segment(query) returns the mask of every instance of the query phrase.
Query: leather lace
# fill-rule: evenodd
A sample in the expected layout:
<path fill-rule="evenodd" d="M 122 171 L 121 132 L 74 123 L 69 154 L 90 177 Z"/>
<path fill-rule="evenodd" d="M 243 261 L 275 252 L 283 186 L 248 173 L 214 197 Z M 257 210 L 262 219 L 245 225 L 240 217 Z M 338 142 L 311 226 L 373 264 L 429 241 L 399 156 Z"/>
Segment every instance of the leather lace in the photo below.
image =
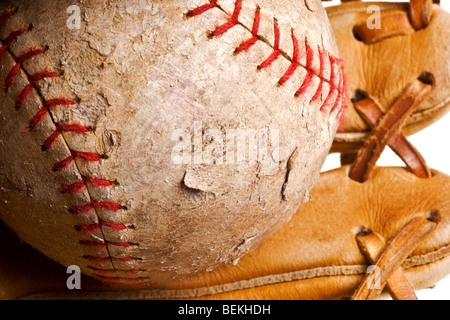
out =
<path fill-rule="evenodd" d="M 378 159 L 386 146 L 390 147 L 404 162 L 411 171 L 419 178 L 431 178 L 431 172 L 424 159 L 403 134 L 401 129 L 405 121 L 411 114 L 430 90 L 431 84 L 420 77 L 409 85 L 385 114 L 378 103 L 368 94 L 364 92 L 359 92 L 359 97 L 352 101 L 355 108 L 364 120 L 371 126 L 372 130 L 363 146 L 356 155 L 341 155 L 342 161 L 353 161 L 349 171 L 349 177 L 358 182 L 363 183 L 369 179 Z M 384 239 L 377 233 L 367 229 L 359 233 L 355 237 L 361 251 L 368 261 L 372 264 L 371 269 L 352 297 L 355 300 L 376 299 L 381 293 L 386 285 L 393 299 L 404 300 L 413 300 L 417 298 L 406 277 L 403 272 L 401 264 L 421 241 L 425 237 L 434 230 L 439 220 L 439 213 L 431 212 L 428 217 L 417 217 L 406 224 L 387 245 Z"/>
<path fill-rule="evenodd" d="M 414 146 L 407 140 L 401 130 L 405 121 L 417 107 L 430 90 L 432 84 L 420 77 L 407 87 L 391 107 L 384 113 L 383 109 L 374 98 L 365 92 L 358 92 L 357 98 L 352 100 L 354 106 L 356 110 L 372 129 L 362 148 L 356 153 L 341 154 L 341 164 L 350 164 L 349 178 L 362 183 L 370 179 L 370 175 L 385 147 L 389 146 L 403 161 L 409 169 L 419 178 L 431 178 L 431 172 L 424 159 Z M 362 253 L 371 264 L 370 270 L 352 297 L 353 300 L 367 300 L 376 299 L 386 286 L 393 299 L 398 300 L 416 300 L 417 298 L 403 271 L 401 264 L 421 241 L 436 228 L 439 221 L 439 212 L 430 212 L 427 217 L 416 217 L 404 226 L 389 243 L 380 235 L 373 231 L 365 228 L 354 236 Z M 383 29 L 368 29 L 365 24 L 355 26 L 353 31 L 360 40 L 366 43 L 372 43 L 391 36 L 416 31 L 425 28 L 431 21 L 433 0 L 411 0 L 408 13 L 386 15 Z"/>

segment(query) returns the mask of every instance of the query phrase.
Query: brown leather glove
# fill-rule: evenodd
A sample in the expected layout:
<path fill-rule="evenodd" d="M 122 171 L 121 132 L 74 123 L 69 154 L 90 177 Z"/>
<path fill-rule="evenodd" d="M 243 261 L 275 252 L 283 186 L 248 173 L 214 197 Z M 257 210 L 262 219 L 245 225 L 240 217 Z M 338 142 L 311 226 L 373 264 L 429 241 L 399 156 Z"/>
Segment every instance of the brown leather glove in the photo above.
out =
<path fill-rule="evenodd" d="M 432 84 L 432 88 L 417 108 L 406 121 L 403 131 L 406 136 L 410 135 L 429 125 L 444 115 L 450 109 L 450 47 L 447 42 L 450 37 L 450 15 L 437 4 L 432 4 L 432 0 L 411 0 L 410 3 L 382 3 L 353 1 L 326 8 L 335 35 L 341 58 L 344 62 L 348 93 L 348 107 L 343 116 L 342 124 L 333 144 L 332 152 L 352 153 L 362 146 L 370 128 L 354 107 L 354 102 L 368 95 L 377 102 L 384 112 L 390 108 L 404 89 L 416 79 Z M 379 25 L 377 25 L 377 14 L 373 9 L 374 3 L 380 10 Z"/>

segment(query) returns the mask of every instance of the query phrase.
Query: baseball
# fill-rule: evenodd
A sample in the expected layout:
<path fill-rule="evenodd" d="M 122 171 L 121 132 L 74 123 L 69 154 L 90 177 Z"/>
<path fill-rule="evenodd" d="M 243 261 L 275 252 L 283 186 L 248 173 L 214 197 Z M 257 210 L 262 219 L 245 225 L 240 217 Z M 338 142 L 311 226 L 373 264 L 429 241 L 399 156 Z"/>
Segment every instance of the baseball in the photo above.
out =
<path fill-rule="evenodd" d="M 0 5 L 0 85 L 5 88 L 0 93 L 0 218 L 24 241 L 62 265 L 78 265 L 83 272 L 111 285 L 147 285 L 212 270 L 225 263 L 235 263 L 289 219 L 302 203 L 309 200 L 309 192 L 318 177 L 323 163 L 329 151 L 344 108 L 345 93 L 342 65 L 325 11 L 319 0 L 298 1 L 242 0 L 168 0 L 62 1 L 37 0 L 33 1 L 2 1 Z"/>

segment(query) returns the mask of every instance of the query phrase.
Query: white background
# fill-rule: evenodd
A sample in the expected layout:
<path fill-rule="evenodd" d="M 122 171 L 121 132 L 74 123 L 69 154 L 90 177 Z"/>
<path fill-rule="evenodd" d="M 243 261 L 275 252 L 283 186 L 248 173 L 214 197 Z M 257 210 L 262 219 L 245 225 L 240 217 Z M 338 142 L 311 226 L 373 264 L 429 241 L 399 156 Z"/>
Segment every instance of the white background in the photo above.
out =
<path fill-rule="evenodd" d="M 429 127 L 407 138 L 420 152 L 424 157 L 429 167 L 431 168 L 450 175 L 450 114 L 448 114 Z M 450 300 L 450 276 L 442 280 L 432 289 L 421 290 L 416 292 L 419 300 Z M 376 165 L 383 166 L 404 166 L 404 163 L 387 147 Z M 339 154 L 331 154 L 327 159 L 322 170 L 325 171 L 335 168 L 339 166 Z M 450 12 L 450 0 L 441 0 L 441 7 Z M 341 4 L 339 0 L 334 0 L 329 2 L 322 2 L 325 7 Z M 392 0 L 388 2 L 406 2 Z"/>

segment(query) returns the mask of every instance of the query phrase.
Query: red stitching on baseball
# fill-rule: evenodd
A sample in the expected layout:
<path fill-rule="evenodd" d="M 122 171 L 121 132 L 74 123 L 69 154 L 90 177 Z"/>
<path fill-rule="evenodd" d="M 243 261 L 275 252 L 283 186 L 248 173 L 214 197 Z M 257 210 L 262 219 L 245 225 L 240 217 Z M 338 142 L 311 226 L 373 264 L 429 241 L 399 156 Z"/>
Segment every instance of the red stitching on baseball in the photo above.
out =
<path fill-rule="evenodd" d="M 343 77 L 342 73 L 341 60 L 337 60 L 338 66 L 339 66 L 338 71 L 340 76 L 339 77 L 339 83 L 337 91 L 338 91 L 337 99 L 336 99 L 334 104 L 330 112 L 331 113 L 335 112 L 334 111 L 337 107 L 338 106 L 342 96 L 343 96 L 343 89 L 342 91 L 343 85 Z"/>
<path fill-rule="evenodd" d="M 89 211 L 95 208 L 117 211 L 124 209 L 121 205 L 113 202 L 105 201 L 96 201 L 92 200 L 91 202 L 83 205 L 73 207 L 69 209 L 69 212 L 76 214 L 85 214 L 91 212 Z"/>
<path fill-rule="evenodd" d="M 100 223 L 88 224 L 84 224 L 76 225 L 75 228 L 76 229 L 80 231 L 83 231 L 89 234 L 90 234 L 96 231 L 100 231 L 102 226 L 108 227 L 109 228 L 115 231 L 120 231 L 128 229 L 126 228 L 128 227 L 123 224 L 104 221 L 100 221 Z"/>
<path fill-rule="evenodd" d="M 89 256 L 84 256 L 85 259 L 91 262 L 103 263 L 107 263 L 111 261 L 114 261 L 127 262 L 135 260 L 135 258 L 133 257 L 113 257 L 109 256 L 107 257 Z"/>
<path fill-rule="evenodd" d="M 56 126 L 56 130 L 45 140 L 42 146 L 42 150 L 46 150 L 50 148 L 53 144 L 57 137 L 63 132 L 64 132 L 84 133 L 89 132 L 87 128 L 81 125 L 75 124 L 67 124 L 65 125 L 60 125 Z"/>
<path fill-rule="evenodd" d="M 220 26 L 219 26 L 213 31 L 209 34 L 209 37 L 218 37 L 222 35 L 235 26 L 239 23 L 238 19 L 242 8 L 242 0 L 236 0 L 233 13 L 229 21 Z"/>
<path fill-rule="evenodd" d="M 340 89 L 341 91 L 341 106 L 339 111 L 337 115 L 338 120 L 339 119 L 340 124 L 339 128 L 341 126 L 344 120 L 342 116 L 348 106 L 347 103 L 347 97 L 346 93 L 347 83 L 346 77 L 344 73 L 344 69 L 343 62 L 344 61 L 340 60 L 340 65 L 341 65 L 340 69 L 342 80 L 342 85 Z"/>
<path fill-rule="evenodd" d="M 210 0 L 210 3 L 208 4 L 203 5 L 193 10 L 188 11 L 187 16 L 187 17 L 191 17 L 202 14 L 203 13 L 217 6 L 217 0 Z"/>
<path fill-rule="evenodd" d="M 96 248 L 98 250 L 105 250 L 107 248 L 107 244 L 106 243 L 102 243 L 91 241 L 80 241 L 80 244 L 87 246 Z"/>
<path fill-rule="evenodd" d="M 108 242 L 106 243 L 114 246 L 116 246 L 128 248 L 132 246 L 133 244 L 129 242 Z"/>
<path fill-rule="evenodd" d="M 303 94 L 305 92 L 312 82 L 313 77 L 315 74 L 314 75 L 314 70 L 312 69 L 312 65 L 314 57 L 314 53 L 310 46 L 309 45 L 306 39 L 305 38 L 306 59 L 306 65 L 307 75 L 306 75 L 302 85 L 295 94 L 295 96 L 299 96 Z"/>
<path fill-rule="evenodd" d="M 318 76 L 320 80 L 319 85 L 316 91 L 316 92 L 312 98 L 311 101 L 315 101 L 319 98 L 320 94 L 322 91 L 324 80 L 323 81 L 324 75 L 324 70 L 325 60 L 325 56 L 328 54 L 324 51 L 322 51 L 319 47 L 319 51 L 320 67 L 319 76 Z"/>
<path fill-rule="evenodd" d="M 84 180 L 81 180 L 81 181 L 71 184 L 61 186 L 59 190 L 63 193 L 77 193 L 81 191 L 86 188 L 86 184 Z"/>
<path fill-rule="evenodd" d="M 91 234 L 96 231 L 100 231 L 101 229 L 101 225 L 98 223 L 94 223 L 96 224 L 84 224 L 76 225 L 75 228 L 76 230 L 85 232 L 89 234 Z"/>
<path fill-rule="evenodd" d="M 278 82 L 278 85 L 284 85 L 292 76 L 298 67 L 300 66 L 306 69 L 307 73 L 301 87 L 295 92 L 294 96 L 298 96 L 304 93 L 311 84 L 314 76 L 317 76 L 320 80 L 319 85 L 310 102 L 318 99 L 323 89 L 323 83 L 327 82 L 331 88 L 325 100 L 320 109 L 323 112 L 330 102 L 330 100 L 333 95 L 334 91 L 337 91 L 336 100 L 340 101 L 345 94 L 345 80 L 340 78 L 337 84 L 335 80 L 335 74 L 333 61 L 338 59 L 329 55 L 330 66 L 331 70 L 330 80 L 327 80 L 324 75 L 325 61 L 325 53 L 319 49 L 320 67 L 319 71 L 312 69 L 312 62 L 314 58 L 314 52 L 305 40 L 306 58 L 306 66 L 300 64 L 298 42 L 292 30 L 291 35 L 294 48 L 292 59 L 279 49 L 280 31 L 276 20 L 274 17 L 274 37 L 273 52 L 264 62 L 257 66 L 258 71 L 268 67 L 281 55 L 290 61 L 290 65 L 285 73 Z M 234 6 L 234 10 L 232 15 L 226 12 L 216 1 L 212 1 L 195 9 L 188 11 L 187 16 L 190 17 L 199 15 L 213 8 L 217 8 L 227 14 L 230 18 L 226 23 L 218 27 L 208 35 L 212 37 L 220 36 L 236 25 L 240 24 L 249 30 L 244 24 L 239 21 L 239 17 L 242 7 L 242 0 L 237 0 Z M 234 51 L 235 54 L 245 51 L 251 48 L 259 39 L 270 45 L 262 36 L 258 35 L 258 31 L 260 22 L 260 9 L 258 5 L 257 7 L 251 32 L 253 37 L 241 43 Z M 334 111 L 339 103 L 335 101 L 331 109 L 330 114 Z M 339 78 L 345 77 L 342 71 L 338 73 Z M 337 116 L 342 115 L 342 112 L 338 111 Z M 338 67 L 342 67 L 339 63 Z"/>
<path fill-rule="evenodd" d="M 2 45 L 0 48 L 0 59 L 1 61 L 3 57 L 9 44 L 21 35 L 27 31 L 27 29 L 23 28 L 20 29 L 12 32 L 11 32 L 6 39 L 2 41 Z"/>
<path fill-rule="evenodd" d="M 116 231 L 119 231 L 127 229 L 127 228 L 124 224 L 108 222 L 106 221 L 101 221 L 101 225 L 104 226 L 108 227 Z"/>
<path fill-rule="evenodd" d="M 87 152 L 83 152 L 71 151 L 71 155 L 65 159 L 54 164 L 53 169 L 56 172 L 68 167 L 74 160 L 76 158 L 82 158 L 88 161 L 94 162 L 99 161 L 103 158 L 99 155 L 95 153 Z"/>
<path fill-rule="evenodd" d="M 83 177 L 83 180 L 91 184 L 96 187 L 105 186 L 111 186 L 115 183 L 114 182 L 104 179 L 92 177 Z"/>
<path fill-rule="evenodd" d="M 330 100 L 333 93 L 336 89 L 335 90 L 336 69 L 335 71 L 336 58 L 330 55 L 329 57 L 330 67 L 330 90 L 326 98 L 321 107 L 320 111 L 325 111 L 325 109 L 328 105 Z"/>
<path fill-rule="evenodd" d="M 16 58 L 16 63 L 13 68 L 12 68 L 5 81 L 5 86 L 3 86 L 7 89 L 11 86 L 14 81 L 16 76 L 22 65 L 22 63 L 26 61 L 35 57 L 36 56 L 45 52 L 43 48 L 39 48 L 37 49 L 33 49 L 23 54 Z"/>
<path fill-rule="evenodd" d="M 273 51 L 271 54 L 264 62 L 257 66 L 257 70 L 263 69 L 269 67 L 272 63 L 274 61 L 280 56 L 281 52 L 279 49 L 280 36 L 280 32 L 277 21 L 278 20 L 274 19 L 274 40 Z"/>
<path fill-rule="evenodd" d="M 108 241 L 100 243 L 101 242 L 87 241 L 80 241 L 80 244 L 91 247 L 94 247 L 98 249 L 98 250 L 102 250 L 106 249 L 108 244 L 114 246 L 116 246 L 128 248 L 132 246 L 133 244 L 129 242 L 110 242 Z"/>
<path fill-rule="evenodd" d="M 81 205 L 69 208 L 69 212 L 71 213 L 78 214 L 85 214 L 89 213 L 93 208 L 94 210 L 94 205 L 91 203 L 87 203 L 89 204 Z"/>
<path fill-rule="evenodd" d="M 105 179 L 88 177 L 83 176 L 81 181 L 71 184 L 69 184 L 61 186 L 60 191 L 64 193 L 76 193 L 81 191 L 87 187 L 86 182 L 91 183 L 94 187 L 98 187 L 105 186 L 105 187 L 112 186 L 114 183 L 111 181 Z"/>
<path fill-rule="evenodd" d="M 257 6 L 255 14 L 254 19 L 252 30 L 252 37 L 249 39 L 243 42 L 240 46 L 235 49 L 235 54 L 237 54 L 241 52 L 249 50 L 259 39 L 258 34 L 260 22 L 260 8 L 261 7 Z"/>
<path fill-rule="evenodd" d="M 72 162 L 74 159 L 73 155 L 71 155 L 63 160 L 56 163 L 54 165 L 52 169 L 52 170 L 56 172 L 68 167 Z"/>
<path fill-rule="evenodd" d="M 6 10 L 0 17 L 0 28 L 15 12 L 15 10 Z"/>
<path fill-rule="evenodd" d="M 29 77 L 29 82 L 21 92 L 18 98 L 17 99 L 16 106 L 16 110 L 19 110 L 21 106 L 25 101 L 28 97 L 32 90 L 38 82 L 46 78 L 60 77 L 58 73 L 46 70 L 42 71 L 37 73 L 30 76 Z"/>
<path fill-rule="evenodd" d="M 280 79 L 278 82 L 279 85 L 284 85 L 285 82 L 292 76 L 299 65 L 299 48 L 298 41 L 294 34 L 293 29 L 291 33 L 291 37 L 293 44 L 293 55 L 290 66 L 289 67 L 285 73 Z"/>
<path fill-rule="evenodd" d="M 45 101 L 44 100 L 43 106 L 35 115 L 30 121 L 28 127 L 23 130 L 24 132 L 33 130 L 49 111 L 50 109 L 60 105 L 64 105 L 67 106 L 76 104 L 72 101 L 65 98 L 61 98 L 57 99 L 53 99 Z"/>
<path fill-rule="evenodd" d="M 118 273 L 131 274 L 135 274 L 142 270 L 134 269 L 107 269 L 94 267 L 90 266 L 89 268 L 93 270 L 95 272 L 105 274 L 113 274 Z"/>

